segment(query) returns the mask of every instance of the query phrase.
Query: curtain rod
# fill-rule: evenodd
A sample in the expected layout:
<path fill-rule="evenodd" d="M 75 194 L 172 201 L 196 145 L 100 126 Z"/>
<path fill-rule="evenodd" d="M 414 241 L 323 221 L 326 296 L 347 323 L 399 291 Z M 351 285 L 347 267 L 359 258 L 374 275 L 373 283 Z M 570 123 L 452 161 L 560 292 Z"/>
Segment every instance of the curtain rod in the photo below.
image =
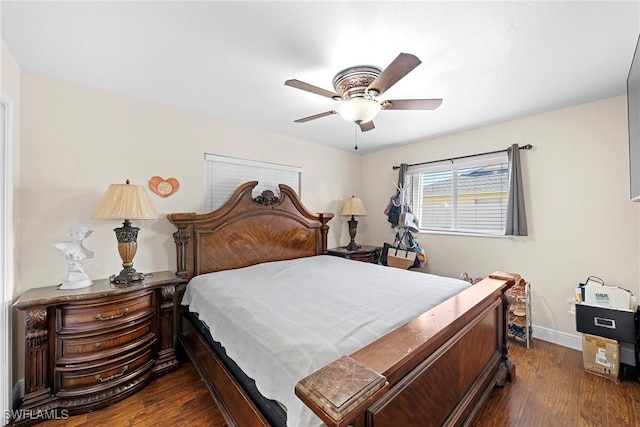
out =
<path fill-rule="evenodd" d="M 499 150 L 488 152 L 464 156 L 455 157 L 451 158 L 432 161 L 422 162 L 420 163 L 410 164 L 407 166 L 414 166 L 423 165 L 427 164 L 440 162 L 449 160 L 450 161 L 479 156 L 500 153 L 508 150 Z M 533 148 L 532 144 L 527 144 L 523 146 L 519 146 L 519 150 L 529 150 Z M 393 170 L 399 169 L 401 166 L 393 166 Z"/>

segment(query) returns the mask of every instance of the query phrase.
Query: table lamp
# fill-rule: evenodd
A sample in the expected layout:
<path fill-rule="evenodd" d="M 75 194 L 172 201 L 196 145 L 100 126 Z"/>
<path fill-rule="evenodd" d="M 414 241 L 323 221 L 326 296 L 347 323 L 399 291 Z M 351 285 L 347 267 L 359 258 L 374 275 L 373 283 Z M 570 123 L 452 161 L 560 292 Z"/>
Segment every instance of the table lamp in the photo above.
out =
<path fill-rule="evenodd" d="M 350 251 L 355 251 L 361 247 L 355 242 L 355 238 L 357 231 L 357 227 L 358 223 L 355 219 L 355 216 L 366 216 L 367 214 L 366 210 L 360 198 L 355 198 L 353 195 L 352 198 L 347 199 L 344 204 L 342 210 L 340 214 L 342 216 L 351 216 L 351 218 L 348 222 L 349 228 L 349 234 L 351 239 L 350 243 L 345 248 Z"/>
<path fill-rule="evenodd" d="M 158 216 L 148 197 L 146 190 L 143 186 L 131 185 L 128 179 L 125 184 L 111 184 L 103 196 L 94 216 L 97 219 L 119 219 L 124 220 L 123 226 L 114 229 L 118 243 L 118 249 L 122 262 L 123 270 L 117 275 L 111 275 L 110 282 L 117 284 L 127 284 L 144 279 L 144 274 L 136 271 L 133 267 L 133 259 L 137 250 L 137 235 L 140 228 L 131 226 L 131 219 L 154 219 Z"/>

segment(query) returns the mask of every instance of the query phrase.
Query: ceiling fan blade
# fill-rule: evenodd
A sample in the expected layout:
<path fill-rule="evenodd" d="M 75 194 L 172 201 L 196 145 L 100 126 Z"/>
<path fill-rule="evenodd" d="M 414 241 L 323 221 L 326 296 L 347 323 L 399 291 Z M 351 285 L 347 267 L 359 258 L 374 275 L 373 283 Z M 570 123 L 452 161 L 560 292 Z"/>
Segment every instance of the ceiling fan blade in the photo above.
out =
<path fill-rule="evenodd" d="M 442 103 L 443 99 L 410 99 L 408 100 L 386 100 L 381 103 L 382 109 L 387 110 L 434 110 L 438 108 Z"/>
<path fill-rule="evenodd" d="M 369 121 L 369 122 L 360 123 L 359 126 L 362 132 L 370 131 L 371 130 L 375 128 L 373 121 Z"/>
<path fill-rule="evenodd" d="M 295 88 L 307 91 L 312 93 L 330 98 L 340 100 L 341 98 L 337 93 L 329 91 L 307 83 L 294 79 L 289 80 L 285 81 L 285 85 Z"/>
<path fill-rule="evenodd" d="M 328 111 L 310 116 L 309 116 L 295 120 L 294 122 L 298 123 L 302 123 L 334 114 L 337 114 L 337 111 L 333 110 L 329 110 L 331 111 Z"/>
<path fill-rule="evenodd" d="M 377 92 L 377 96 L 383 93 L 391 87 L 421 63 L 421 62 L 415 55 L 404 53 L 400 53 L 388 67 L 369 85 L 368 90 Z"/>

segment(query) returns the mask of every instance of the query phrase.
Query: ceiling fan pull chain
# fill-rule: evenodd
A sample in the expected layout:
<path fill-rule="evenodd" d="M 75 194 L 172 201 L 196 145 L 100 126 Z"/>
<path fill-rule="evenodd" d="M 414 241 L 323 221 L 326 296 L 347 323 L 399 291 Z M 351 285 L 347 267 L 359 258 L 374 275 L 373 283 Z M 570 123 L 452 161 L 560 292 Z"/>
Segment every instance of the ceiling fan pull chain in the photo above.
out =
<path fill-rule="evenodd" d="M 354 127 L 355 133 L 355 150 L 358 150 L 357 138 L 358 134 L 358 127 L 357 123 Z"/>

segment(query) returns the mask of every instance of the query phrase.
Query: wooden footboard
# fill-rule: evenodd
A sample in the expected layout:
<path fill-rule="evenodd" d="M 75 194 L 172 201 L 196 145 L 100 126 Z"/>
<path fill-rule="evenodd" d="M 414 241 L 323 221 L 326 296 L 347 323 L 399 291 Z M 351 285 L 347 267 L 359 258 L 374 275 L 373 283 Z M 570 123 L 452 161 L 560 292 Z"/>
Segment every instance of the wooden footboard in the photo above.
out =
<path fill-rule="evenodd" d="M 503 292 L 521 278 L 517 275 L 502 273 L 495 274 L 360 350 L 320 370 L 298 383 L 295 393 L 329 426 L 343 426 L 368 427 L 465 425 L 471 421 L 495 384 L 502 385 L 516 373 L 508 359 L 506 337 L 506 303 Z M 380 377 L 384 377 L 386 384 L 380 385 Z"/>

